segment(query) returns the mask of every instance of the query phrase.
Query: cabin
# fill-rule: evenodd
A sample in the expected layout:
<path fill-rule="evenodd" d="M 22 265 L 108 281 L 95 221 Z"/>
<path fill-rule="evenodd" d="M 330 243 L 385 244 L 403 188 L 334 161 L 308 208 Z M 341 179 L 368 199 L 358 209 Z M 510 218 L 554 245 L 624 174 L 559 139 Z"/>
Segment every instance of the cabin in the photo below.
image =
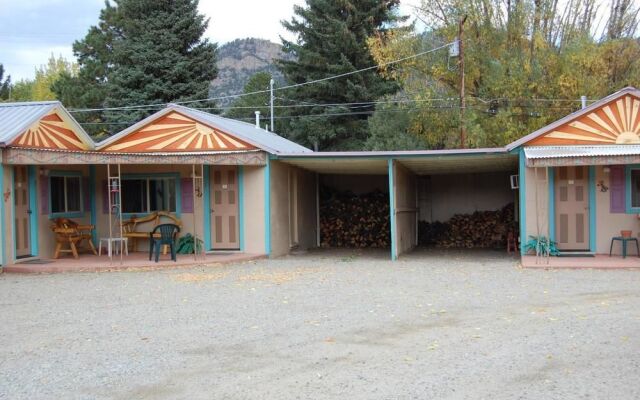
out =
<path fill-rule="evenodd" d="M 444 221 L 458 214 L 512 209 L 513 233 L 524 266 L 553 265 L 568 256 L 585 263 L 638 262 L 636 257 L 621 258 L 622 243 L 634 257 L 640 224 L 640 91 L 629 86 L 504 147 L 482 149 L 334 152 L 315 152 L 254 125 L 225 118 L 180 105 L 171 105 L 101 142 L 95 143 L 60 102 L 0 103 L 0 223 L 1 227 L 0 262 L 7 272 L 20 265 L 30 265 L 32 270 L 51 270 L 66 263 L 72 271 L 89 264 L 109 269 L 117 265 L 147 266 L 148 235 L 162 218 L 179 223 L 181 236 L 189 234 L 201 245 L 195 255 L 178 257 L 181 262 L 200 263 L 282 256 L 296 250 L 320 247 L 327 242 L 321 235 L 323 189 L 378 194 L 377 212 L 389 213 L 369 228 L 387 235 L 389 256 L 393 261 L 414 250 L 420 241 L 419 223 Z M 106 244 L 127 236 L 128 255 L 118 241 L 112 254 L 80 255 L 80 262 L 65 254 L 53 260 L 59 240 L 51 227 L 63 217 L 88 228 L 91 243 L 102 251 Z M 554 245 L 551 252 L 537 251 L 531 240 Z M 611 249 L 616 257 L 607 258 Z"/>

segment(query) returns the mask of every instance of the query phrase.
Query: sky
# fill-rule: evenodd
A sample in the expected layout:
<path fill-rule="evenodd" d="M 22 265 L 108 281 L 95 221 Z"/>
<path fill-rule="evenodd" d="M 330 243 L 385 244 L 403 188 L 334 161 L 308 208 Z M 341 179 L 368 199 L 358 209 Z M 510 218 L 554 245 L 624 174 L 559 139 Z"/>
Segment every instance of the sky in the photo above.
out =
<path fill-rule="evenodd" d="M 46 63 L 51 54 L 57 56 L 61 55 L 68 60 L 74 60 L 71 46 L 74 40 L 81 39 L 86 33 L 89 27 L 97 23 L 100 10 L 104 5 L 104 0 L 0 0 L 0 61 L 15 82 L 21 79 L 32 79 L 35 75 L 35 68 Z M 254 37 L 267 39 L 279 43 L 280 34 L 289 40 L 294 38 L 282 28 L 280 21 L 290 19 L 293 15 L 293 4 L 303 5 L 305 0 L 200 0 L 199 8 L 201 12 L 210 18 L 209 26 L 205 35 L 210 41 L 222 44 L 238 38 Z M 401 12 L 407 15 L 413 10 L 407 5 L 418 5 L 421 0 L 404 0 Z"/>

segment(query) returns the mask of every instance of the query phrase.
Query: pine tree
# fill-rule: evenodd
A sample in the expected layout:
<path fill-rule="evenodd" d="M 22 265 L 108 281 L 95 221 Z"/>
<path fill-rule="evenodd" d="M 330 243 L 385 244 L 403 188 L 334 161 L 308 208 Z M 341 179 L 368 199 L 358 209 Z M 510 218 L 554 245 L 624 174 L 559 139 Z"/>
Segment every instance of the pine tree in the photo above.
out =
<path fill-rule="evenodd" d="M 270 109 L 269 107 L 270 103 L 269 99 L 270 95 L 268 92 L 266 92 L 237 98 L 232 104 L 228 111 L 225 112 L 225 117 L 242 120 L 246 122 L 255 119 L 255 111 L 260 111 L 261 118 L 268 121 Z M 243 93 L 250 93 L 262 91 L 269 89 L 271 75 L 267 72 L 258 72 L 252 76 L 244 86 Z M 276 123 L 276 127 L 270 130 L 278 132 L 278 124 Z"/>
<path fill-rule="evenodd" d="M 114 66 L 109 76 L 105 106 L 110 107 L 119 107 L 134 104 L 147 104 L 207 98 L 210 82 L 218 75 L 215 62 L 217 46 L 202 37 L 208 25 L 208 19 L 197 12 L 198 0 L 116 0 L 119 17 L 116 20 L 122 37 L 114 40 L 112 58 Z M 107 121 L 136 121 L 150 114 L 149 110 L 107 112 Z"/>
<path fill-rule="evenodd" d="M 78 108 L 118 107 L 145 104 L 160 104 L 176 101 L 207 98 L 210 82 L 218 75 L 215 62 L 217 45 L 202 38 L 209 21 L 197 11 L 198 0 L 115 0 L 106 3 L 97 26 L 93 26 L 82 40 L 75 42 L 73 48 L 80 68 L 77 76 L 62 75 L 52 89 L 65 105 Z M 87 129 L 95 135 L 102 131 L 114 132 L 157 111 L 161 106 L 115 111 L 80 113 L 74 114 L 81 122 L 103 124 L 97 129 Z M 212 103 L 198 103 L 199 106 L 212 106 Z"/>
<path fill-rule="evenodd" d="M 4 76 L 5 72 L 3 64 L 0 63 L 0 100 L 8 100 L 9 98 L 10 91 L 11 85 L 11 77 L 9 74 L 5 79 Z"/>
<path fill-rule="evenodd" d="M 402 19 L 395 14 L 400 0 L 306 0 L 306 7 L 294 6 L 294 18 L 282 24 L 287 30 L 297 35 L 297 42 L 283 40 L 283 51 L 294 56 L 294 61 L 278 60 L 279 66 L 288 82 L 294 84 L 350 72 L 376 65 L 367 46 L 367 39 L 391 27 Z M 287 133 L 292 139 L 309 146 L 317 145 L 320 149 L 361 149 L 367 134 L 367 115 L 374 106 L 323 106 L 294 108 L 291 112 L 294 116 L 286 128 Z M 395 82 L 383 78 L 374 69 L 341 78 L 278 92 L 295 103 L 325 104 L 368 102 L 398 90 Z"/>

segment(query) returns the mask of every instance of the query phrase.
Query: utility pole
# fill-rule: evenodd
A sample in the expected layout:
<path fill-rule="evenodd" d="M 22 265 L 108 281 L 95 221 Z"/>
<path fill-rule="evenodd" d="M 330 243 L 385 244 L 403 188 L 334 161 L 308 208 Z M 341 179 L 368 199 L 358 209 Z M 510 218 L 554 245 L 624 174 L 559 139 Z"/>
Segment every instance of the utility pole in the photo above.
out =
<path fill-rule="evenodd" d="M 459 21 L 459 31 L 458 38 L 459 50 L 460 90 L 460 137 L 460 142 L 461 148 L 466 148 L 466 138 L 465 115 L 466 102 L 465 101 L 465 85 L 464 54 L 464 50 L 463 35 L 464 31 L 463 27 L 467 17 L 465 14 Z"/>
<path fill-rule="evenodd" d="M 271 132 L 275 132 L 274 125 L 274 92 L 273 94 L 274 88 L 274 78 L 270 79 L 270 128 Z"/>

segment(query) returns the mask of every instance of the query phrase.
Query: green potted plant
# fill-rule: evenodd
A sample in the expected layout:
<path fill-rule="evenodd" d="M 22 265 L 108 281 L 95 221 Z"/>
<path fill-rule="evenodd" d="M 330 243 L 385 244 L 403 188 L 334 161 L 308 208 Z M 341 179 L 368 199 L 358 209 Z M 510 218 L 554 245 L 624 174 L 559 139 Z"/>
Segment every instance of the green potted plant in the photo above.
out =
<path fill-rule="evenodd" d="M 189 233 L 186 234 L 178 239 L 177 248 L 177 254 L 194 254 L 194 250 L 197 248 L 197 252 L 200 253 L 203 248 L 203 241 L 200 239 L 194 240 L 195 238 Z"/>
<path fill-rule="evenodd" d="M 545 236 L 541 235 L 537 236 L 530 235 L 525 247 L 527 252 L 533 251 L 533 253 L 536 253 L 554 255 L 554 256 L 558 254 L 557 243 L 554 241 L 552 241 Z"/>

